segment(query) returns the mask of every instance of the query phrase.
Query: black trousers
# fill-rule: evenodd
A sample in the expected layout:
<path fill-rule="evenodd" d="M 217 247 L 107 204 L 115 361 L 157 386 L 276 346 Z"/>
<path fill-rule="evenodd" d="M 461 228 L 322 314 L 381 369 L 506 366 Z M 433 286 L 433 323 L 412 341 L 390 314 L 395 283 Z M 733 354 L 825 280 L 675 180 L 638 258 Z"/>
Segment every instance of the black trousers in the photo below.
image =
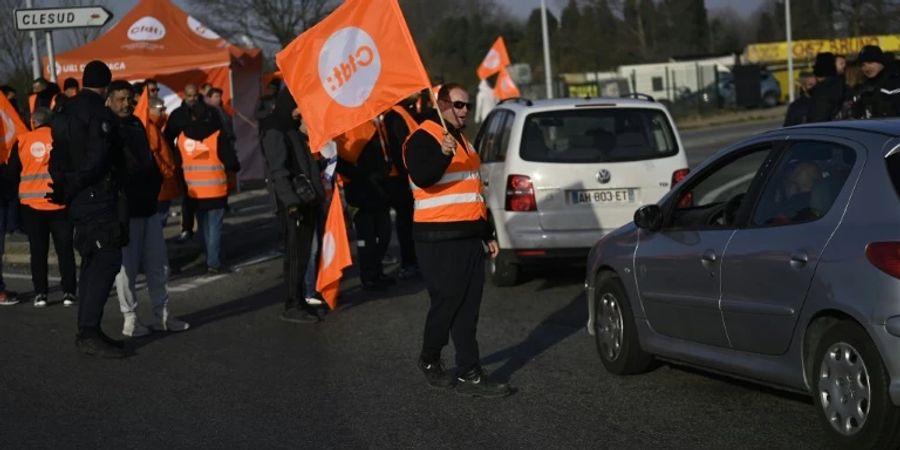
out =
<path fill-rule="evenodd" d="M 284 242 L 285 255 L 283 259 L 284 277 L 287 289 L 287 295 L 285 301 L 285 310 L 305 304 L 305 276 L 308 266 L 314 233 L 316 229 L 320 206 L 314 206 L 301 208 L 301 215 L 299 220 L 288 216 L 284 211 L 279 211 L 279 215 Z"/>
<path fill-rule="evenodd" d="M 29 239 L 31 276 L 35 294 L 47 294 L 49 289 L 48 282 L 48 261 L 50 238 L 52 237 L 57 256 L 63 292 L 76 294 L 76 272 L 73 243 L 74 225 L 68 217 L 65 210 L 49 211 L 39 210 L 23 205 L 21 211 L 23 222 Z"/>
<path fill-rule="evenodd" d="M 461 374 L 479 366 L 480 357 L 476 335 L 484 282 L 485 256 L 482 239 L 465 239 L 459 240 L 432 242 L 416 242 L 415 246 L 421 271 L 430 297 L 431 303 L 426 320 L 421 357 L 426 361 L 434 361 L 440 358 L 441 349 L 448 344 L 448 336 L 452 335 L 456 353 L 456 363 Z"/>
<path fill-rule="evenodd" d="M 78 324 L 81 332 L 99 330 L 104 307 L 109 297 L 116 276 L 120 270 L 122 262 L 122 247 L 127 243 L 128 227 L 111 218 L 105 218 L 95 223 L 76 224 L 76 232 L 75 245 L 81 256 L 81 269 L 79 283 L 79 296 Z"/>
<path fill-rule="evenodd" d="M 197 207 L 197 200 L 192 198 L 185 194 L 182 201 L 182 218 L 181 227 L 182 231 L 193 232 L 195 224 L 195 219 Z"/>
<path fill-rule="evenodd" d="M 357 211 L 354 217 L 354 222 L 357 240 L 357 250 L 362 281 L 366 282 L 375 280 L 383 275 L 382 261 L 386 253 L 391 237 L 391 223 L 389 211 L 386 207 L 382 210 L 367 210 L 361 209 Z"/>
<path fill-rule="evenodd" d="M 395 226 L 401 253 L 401 267 L 409 267 L 417 264 L 414 242 L 412 238 L 412 228 L 414 208 L 413 197 L 407 177 L 394 176 L 389 178 L 387 184 L 387 188 L 390 199 L 391 207 L 396 211 Z"/>

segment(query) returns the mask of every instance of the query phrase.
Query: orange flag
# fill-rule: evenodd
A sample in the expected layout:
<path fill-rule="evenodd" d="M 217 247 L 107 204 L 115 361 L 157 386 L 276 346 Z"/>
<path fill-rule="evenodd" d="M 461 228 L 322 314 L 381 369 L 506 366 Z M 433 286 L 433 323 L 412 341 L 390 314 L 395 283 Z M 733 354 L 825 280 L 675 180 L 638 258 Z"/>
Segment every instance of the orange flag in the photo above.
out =
<path fill-rule="evenodd" d="M 18 137 L 28 131 L 28 129 L 19 117 L 18 113 L 8 100 L 5 95 L 0 95 L 0 164 L 6 164 L 13 147 L 17 141 Z"/>
<path fill-rule="evenodd" d="M 141 95 L 138 100 L 133 113 L 141 122 L 147 129 L 149 122 L 149 95 L 148 90 L 145 86 Z"/>
<path fill-rule="evenodd" d="M 276 55 L 276 64 L 283 74 L 285 83 L 296 101 L 307 127 L 311 148 L 320 148 L 330 139 L 371 119 L 413 93 L 431 86 L 429 80 L 412 39 L 397 0 L 347 0 L 323 20 L 302 34 Z"/>
<path fill-rule="evenodd" d="M 334 138 L 337 148 L 338 157 L 355 164 L 366 144 L 375 136 L 376 128 L 372 121 L 369 120 L 350 130 Z"/>
<path fill-rule="evenodd" d="M 505 43 L 502 37 L 498 37 L 477 69 L 476 72 L 479 78 L 483 80 L 498 72 L 503 68 L 511 64 L 506 48 Z"/>
<path fill-rule="evenodd" d="M 520 97 L 521 95 L 519 90 L 510 76 L 505 67 L 499 71 L 494 90 L 496 97 L 500 100 L 516 97 Z"/>
<path fill-rule="evenodd" d="M 352 264 L 350 251 L 344 218 L 343 207 L 339 191 L 335 190 L 332 196 L 325 225 L 320 256 L 318 275 L 316 287 L 332 310 L 335 309 L 343 270 Z"/>

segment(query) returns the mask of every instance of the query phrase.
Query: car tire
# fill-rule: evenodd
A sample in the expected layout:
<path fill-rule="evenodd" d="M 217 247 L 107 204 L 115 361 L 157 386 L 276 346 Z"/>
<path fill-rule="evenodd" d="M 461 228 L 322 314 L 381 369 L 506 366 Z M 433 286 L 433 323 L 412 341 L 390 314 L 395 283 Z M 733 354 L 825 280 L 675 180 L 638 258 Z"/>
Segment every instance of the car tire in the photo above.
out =
<path fill-rule="evenodd" d="M 767 92 L 763 97 L 763 102 L 764 106 L 769 108 L 774 107 L 778 105 L 778 98 L 776 94 L 772 92 Z"/>
<path fill-rule="evenodd" d="M 810 380 L 813 398 L 821 422 L 834 442 L 843 448 L 896 448 L 900 442 L 900 409 L 891 402 L 888 388 L 890 379 L 877 349 L 865 331 L 855 323 L 845 321 L 836 323 L 826 330 L 816 347 L 813 357 L 813 371 Z"/>
<path fill-rule="evenodd" d="M 632 311 L 631 303 L 619 278 L 607 271 L 597 275 L 595 294 L 593 299 L 595 307 L 594 332 L 598 353 L 606 370 L 617 375 L 625 375 L 641 373 L 649 369 L 653 361 L 652 355 L 644 352 L 640 345 L 635 320 Z"/>
<path fill-rule="evenodd" d="M 511 251 L 501 249 L 496 258 L 490 259 L 489 263 L 490 275 L 490 279 L 493 285 L 500 287 L 508 287 L 516 285 L 518 281 L 520 266 L 515 261 L 514 257 Z"/>

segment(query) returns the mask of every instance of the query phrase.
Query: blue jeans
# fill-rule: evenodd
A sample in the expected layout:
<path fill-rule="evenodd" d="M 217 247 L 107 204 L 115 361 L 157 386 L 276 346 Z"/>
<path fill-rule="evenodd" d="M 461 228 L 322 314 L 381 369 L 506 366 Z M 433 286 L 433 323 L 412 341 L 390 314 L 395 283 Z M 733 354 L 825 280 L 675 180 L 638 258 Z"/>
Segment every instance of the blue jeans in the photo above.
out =
<path fill-rule="evenodd" d="M 224 214 L 224 208 L 208 210 L 197 211 L 196 214 L 202 234 L 207 256 L 207 267 L 211 269 L 220 269 L 221 265 L 220 257 L 221 241 L 221 235 L 223 226 Z"/>
<path fill-rule="evenodd" d="M 161 222 L 161 227 L 164 228 L 166 227 L 171 205 L 171 201 L 159 201 L 158 203 L 157 214 Z"/>

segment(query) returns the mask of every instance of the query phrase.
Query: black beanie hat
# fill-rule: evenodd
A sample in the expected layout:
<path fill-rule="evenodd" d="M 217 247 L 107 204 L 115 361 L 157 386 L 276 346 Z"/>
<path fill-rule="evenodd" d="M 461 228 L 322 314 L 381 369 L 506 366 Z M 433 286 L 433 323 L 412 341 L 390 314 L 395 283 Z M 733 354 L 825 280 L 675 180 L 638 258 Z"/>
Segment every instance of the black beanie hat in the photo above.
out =
<path fill-rule="evenodd" d="M 817 77 L 828 77 L 837 75 L 836 63 L 836 59 L 833 53 L 827 52 L 822 53 L 817 53 L 814 65 L 814 75 Z"/>
<path fill-rule="evenodd" d="M 75 78 L 69 77 L 64 80 L 63 88 L 64 90 L 72 88 L 76 89 L 80 88 L 78 82 Z"/>
<path fill-rule="evenodd" d="M 112 77 L 111 71 L 106 64 L 98 60 L 93 60 L 85 66 L 82 78 L 82 85 L 86 88 L 106 88 L 110 84 Z"/>
<path fill-rule="evenodd" d="M 875 62 L 879 63 L 884 64 L 885 59 L 884 54 L 882 50 L 879 46 L 869 45 L 865 45 L 861 50 L 858 57 L 858 60 L 860 64 L 868 62 Z"/>

